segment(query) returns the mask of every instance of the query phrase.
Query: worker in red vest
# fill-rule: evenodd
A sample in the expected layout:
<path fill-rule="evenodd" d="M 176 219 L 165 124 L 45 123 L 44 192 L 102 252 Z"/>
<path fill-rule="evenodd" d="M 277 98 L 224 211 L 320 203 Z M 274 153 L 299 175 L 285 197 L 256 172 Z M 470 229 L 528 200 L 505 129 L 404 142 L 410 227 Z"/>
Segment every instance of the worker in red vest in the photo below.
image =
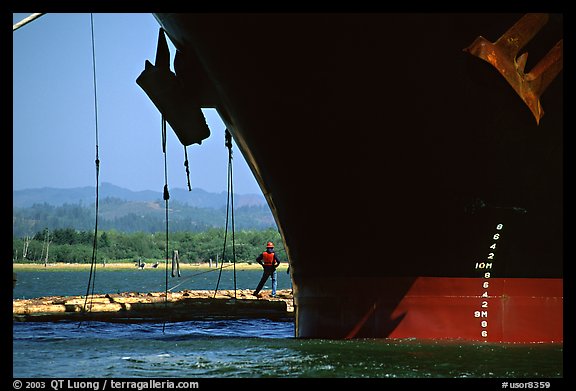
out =
<path fill-rule="evenodd" d="M 274 245 L 272 242 L 268 242 L 266 251 L 262 252 L 255 260 L 263 267 L 263 274 L 259 283 L 254 293 L 255 296 L 258 296 L 260 291 L 263 287 L 268 278 L 271 277 L 272 283 L 272 297 L 276 297 L 277 283 L 277 277 L 276 268 L 279 266 L 280 262 L 274 251 Z"/>

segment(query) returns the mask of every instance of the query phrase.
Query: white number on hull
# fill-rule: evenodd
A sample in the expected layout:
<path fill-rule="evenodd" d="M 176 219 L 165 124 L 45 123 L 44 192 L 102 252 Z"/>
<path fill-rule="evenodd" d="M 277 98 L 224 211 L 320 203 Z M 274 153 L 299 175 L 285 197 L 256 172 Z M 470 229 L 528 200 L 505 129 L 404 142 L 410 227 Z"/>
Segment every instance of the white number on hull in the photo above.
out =
<path fill-rule="evenodd" d="M 495 260 L 495 252 L 498 244 L 494 242 L 488 247 L 494 252 L 489 252 L 486 259 L 487 262 L 475 262 L 475 269 L 492 269 L 494 258 Z M 474 311 L 474 318 L 488 318 L 488 300 L 483 300 L 480 307 L 487 310 L 480 310 Z M 486 280 L 491 278 L 491 272 L 484 272 L 483 276 L 485 281 L 482 282 L 482 287 L 485 291 L 481 295 L 482 298 L 489 298 L 488 288 L 490 287 L 490 283 Z M 488 323 L 485 319 L 480 322 L 481 329 L 481 338 L 488 338 Z M 498 241 L 500 238 L 500 233 L 495 233 L 492 237 L 493 241 Z M 503 223 L 496 224 L 496 231 L 501 231 L 503 228 Z"/>

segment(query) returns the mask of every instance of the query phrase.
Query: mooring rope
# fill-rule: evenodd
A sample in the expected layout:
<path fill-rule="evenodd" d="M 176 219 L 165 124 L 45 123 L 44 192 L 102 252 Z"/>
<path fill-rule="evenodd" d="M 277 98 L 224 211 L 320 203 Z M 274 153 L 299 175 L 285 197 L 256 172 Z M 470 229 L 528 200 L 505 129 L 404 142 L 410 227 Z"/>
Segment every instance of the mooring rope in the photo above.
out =
<path fill-rule="evenodd" d="M 90 272 L 87 289 L 83 308 L 83 312 L 86 312 L 86 307 L 89 294 L 91 298 L 90 308 L 90 312 L 92 307 L 92 301 L 94 294 L 96 267 L 98 237 L 99 193 L 99 174 L 100 162 L 99 158 L 98 119 L 97 91 L 96 72 L 95 49 L 93 14 L 90 14 L 91 26 L 92 58 L 93 68 L 93 82 L 94 102 L 95 124 L 95 141 L 96 155 L 95 159 L 96 173 L 96 189 L 95 212 L 95 225 L 93 243 L 93 247 Z"/>
<path fill-rule="evenodd" d="M 196 273 L 191 275 L 184 278 L 176 285 L 169 289 L 169 291 L 171 291 L 180 286 L 186 282 L 199 275 L 217 271 L 220 269 L 211 269 L 209 270 L 208 270 Z M 224 266 L 221 267 L 224 268 L 234 266 L 231 264 L 228 265 Z"/>
<path fill-rule="evenodd" d="M 233 183 L 232 178 L 233 178 L 232 167 L 232 149 L 231 138 L 230 133 L 226 129 L 226 134 L 227 142 L 229 150 L 229 196 L 231 200 L 231 213 L 232 235 L 232 242 L 233 264 L 234 290 L 234 297 L 236 298 L 237 285 L 236 282 L 236 267 L 235 238 L 235 232 L 234 209 Z"/>
<path fill-rule="evenodd" d="M 186 173 L 188 190 L 190 191 L 192 190 L 191 186 L 190 177 L 189 163 L 187 153 L 187 149 L 185 145 L 184 148 L 185 160 L 184 165 L 186 169 Z"/>
<path fill-rule="evenodd" d="M 224 260 L 226 247 L 228 228 L 228 218 L 229 214 L 230 204 L 232 205 L 232 211 L 231 215 L 232 225 L 232 250 L 233 254 L 234 276 L 234 293 L 236 299 L 236 271 L 235 266 L 236 262 L 235 253 L 234 230 L 234 213 L 233 202 L 232 169 L 232 148 L 231 135 L 227 128 L 225 134 L 225 145 L 228 149 L 229 153 L 228 164 L 228 188 L 225 229 L 224 242 L 222 254 L 222 261 L 219 275 L 216 287 L 214 293 L 214 299 L 217 293 L 221 276 Z"/>
<path fill-rule="evenodd" d="M 164 158 L 164 174 L 165 182 L 163 192 L 163 198 L 165 202 L 165 251 L 165 309 L 167 309 L 168 301 L 168 272 L 169 250 L 169 206 L 168 202 L 170 198 L 168 188 L 167 154 L 167 149 L 166 120 L 162 114 L 162 146 Z M 163 327 L 163 334 L 165 330 L 166 320 L 164 320 Z"/>

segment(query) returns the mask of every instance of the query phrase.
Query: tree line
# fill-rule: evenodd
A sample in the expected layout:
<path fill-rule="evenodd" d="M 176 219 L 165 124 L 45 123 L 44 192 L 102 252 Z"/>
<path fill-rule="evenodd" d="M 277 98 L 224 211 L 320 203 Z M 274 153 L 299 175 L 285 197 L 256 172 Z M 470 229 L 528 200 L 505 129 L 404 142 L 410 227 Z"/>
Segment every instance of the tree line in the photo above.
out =
<path fill-rule="evenodd" d="M 235 257 L 236 262 L 251 262 L 264 250 L 267 241 L 274 241 L 278 256 L 285 258 L 285 253 L 279 232 L 272 228 L 261 230 L 243 230 L 232 232 L 223 228 L 212 228 L 199 232 L 169 232 L 167 244 L 166 239 L 166 232 L 133 232 L 127 233 L 114 230 L 99 231 L 97 241 L 94 237 L 94 231 L 78 230 L 71 228 L 56 229 L 52 230 L 46 228 L 33 235 L 18 237 L 13 236 L 13 262 L 52 263 L 59 262 L 82 263 L 91 263 L 95 247 L 98 263 L 108 262 L 148 260 L 162 260 L 166 258 L 166 243 L 168 246 L 168 252 L 170 259 L 173 250 L 178 250 L 180 261 L 190 263 L 207 262 L 211 259 L 216 260 L 232 261 Z"/>

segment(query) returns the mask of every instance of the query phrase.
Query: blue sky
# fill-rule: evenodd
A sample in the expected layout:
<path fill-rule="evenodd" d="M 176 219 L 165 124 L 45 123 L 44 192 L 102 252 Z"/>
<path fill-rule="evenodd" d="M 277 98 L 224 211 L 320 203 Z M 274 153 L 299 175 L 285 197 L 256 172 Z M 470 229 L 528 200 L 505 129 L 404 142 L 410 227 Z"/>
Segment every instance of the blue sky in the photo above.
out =
<path fill-rule="evenodd" d="M 13 32 L 13 190 L 46 187 L 66 188 L 96 185 L 95 173 L 96 139 L 90 14 L 46 14 Z M 162 190 L 164 183 L 164 159 L 161 143 L 161 116 L 154 105 L 135 81 L 144 68 L 146 59 L 154 64 L 159 25 L 152 14 L 94 14 L 94 23 L 98 109 L 98 137 L 100 165 L 100 183 L 107 182 L 134 190 Z M 193 144 L 187 148 L 190 165 L 192 187 L 214 192 L 226 191 L 228 154 L 224 144 L 224 126 L 215 110 L 206 110 L 205 115 L 212 135 L 200 144 Z M 169 188 L 187 188 L 184 162 L 184 148 L 168 126 L 167 148 Z M 238 147 L 234 143 L 233 152 L 234 191 L 241 194 L 261 192 Z M 31 14 L 15 13 L 13 17 L 14 24 Z M 175 48 L 170 44 L 172 57 Z"/>

